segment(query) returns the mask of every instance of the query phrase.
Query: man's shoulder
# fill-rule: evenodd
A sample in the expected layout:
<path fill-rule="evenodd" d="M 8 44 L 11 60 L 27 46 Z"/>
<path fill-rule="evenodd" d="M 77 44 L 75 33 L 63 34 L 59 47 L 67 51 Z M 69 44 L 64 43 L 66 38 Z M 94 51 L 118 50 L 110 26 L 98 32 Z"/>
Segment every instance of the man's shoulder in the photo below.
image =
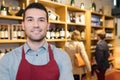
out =
<path fill-rule="evenodd" d="M 51 49 L 52 49 L 54 54 L 57 55 L 66 55 L 67 54 L 66 51 L 61 48 L 56 47 L 55 45 L 51 45 Z"/>
<path fill-rule="evenodd" d="M 22 52 L 22 46 L 18 46 L 20 47 L 17 47 L 8 52 L 9 53 L 5 54 L 9 56 L 16 55 Z"/>

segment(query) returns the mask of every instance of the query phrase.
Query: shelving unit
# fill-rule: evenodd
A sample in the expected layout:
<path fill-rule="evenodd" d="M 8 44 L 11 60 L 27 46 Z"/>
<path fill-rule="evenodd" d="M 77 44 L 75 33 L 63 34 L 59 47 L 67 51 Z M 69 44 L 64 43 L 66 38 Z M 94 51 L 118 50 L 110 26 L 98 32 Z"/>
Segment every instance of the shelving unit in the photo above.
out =
<path fill-rule="evenodd" d="M 114 22 L 114 17 L 106 15 L 93 12 L 91 12 L 87 15 L 89 15 L 89 21 L 91 22 L 88 22 L 89 26 L 87 27 L 90 27 L 88 33 L 89 34 L 91 34 L 87 37 L 88 41 L 88 53 L 90 53 L 91 66 L 95 64 L 94 58 L 93 54 L 94 54 L 97 41 L 96 37 L 96 33 L 103 31 L 101 30 L 105 31 L 106 35 L 106 38 L 105 39 L 109 46 L 110 54 L 110 56 L 109 61 L 111 66 L 110 69 L 113 69 L 114 65 L 114 47 L 115 43 L 114 45 L 115 39 L 115 22 L 114 24 L 115 20 Z M 95 22 L 98 20 L 94 21 L 95 20 L 94 17 L 98 19 L 100 23 Z M 108 31 L 109 30 L 111 31 Z"/>
<path fill-rule="evenodd" d="M 115 56 L 114 58 L 115 54 L 115 24 L 114 17 L 105 15 L 105 24 L 103 25 L 105 25 L 106 39 L 105 39 L 109 46 L 110 53 L 110 57 L 109 60 L 112 68 L 113 66 L 115 69 Z"/>
<path fill-rule="evenodd" d="M 85 45 L 86 48 L 86 34 L 87 36 L 86 31 L 86 26 L 87 22 L 86 24 L 87 11 L 79 8 L 78 7 L 68 6 L 67 4 L 67 21 L 66 19 L 67 23 L 66 21 L 67 29 L 67 30 L 71 31 L 71 32 L 75 29 L 79 30 L 81 34 L 81 41 L 83 41 Z M 76 21 L 70 21 L 70 14 L 73 13 L 75 14 L 73 15 L 77 18 L 78 17 L 79 18 L 80 18 L 80 20 L 80 21 L 76 19 L 74 20 Z M 82 30 L 84 32 L 82 35 Z M 84 17 L 81 18 L 82 15 Z M 83 19 L 83 23 L 82 20 L 81 20 L 82 18 Z M 68 19 L 68 17 L 69 17 L 69 18 Z M 83 37 L 82 38 L 82 36 L 83 36 Z M 67 38 L 67 40 L 68 40 L 68 39 Z M 79 16 L 80 16 L 80 17 L 79 17 Z"/>

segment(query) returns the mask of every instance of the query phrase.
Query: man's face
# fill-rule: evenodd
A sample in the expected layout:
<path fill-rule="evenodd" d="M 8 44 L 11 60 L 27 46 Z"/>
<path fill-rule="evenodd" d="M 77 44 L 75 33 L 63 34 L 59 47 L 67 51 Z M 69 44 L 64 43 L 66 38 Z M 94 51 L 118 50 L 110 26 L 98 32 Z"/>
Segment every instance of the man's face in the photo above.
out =
<path fill-rule="evenodd" d="M 45 11 L 39 9 L 31 8 L 33 9 L 28 9 L 25 14 L 25 19 L 22 24 L 23 30 L 25 30 L 27 37 L 27 39 L 34 41 L 38 41 L 38 42 L 44 39 L 46 35 L 47 30 L 49 29 L 49 25 L 50 25 L 47 21 L 47 19 Z"/>

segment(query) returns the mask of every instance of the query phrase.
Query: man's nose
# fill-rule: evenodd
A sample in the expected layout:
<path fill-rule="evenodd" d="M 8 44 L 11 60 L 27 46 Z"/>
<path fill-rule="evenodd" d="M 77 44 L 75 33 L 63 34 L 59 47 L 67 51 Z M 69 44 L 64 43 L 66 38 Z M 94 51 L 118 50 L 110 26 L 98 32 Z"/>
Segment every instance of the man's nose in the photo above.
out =
<path fill-rule="evenodd" d="M 34 23 L 34 27 L 38 27 L 39 25 L 39 24 L 36 20 Z"/>

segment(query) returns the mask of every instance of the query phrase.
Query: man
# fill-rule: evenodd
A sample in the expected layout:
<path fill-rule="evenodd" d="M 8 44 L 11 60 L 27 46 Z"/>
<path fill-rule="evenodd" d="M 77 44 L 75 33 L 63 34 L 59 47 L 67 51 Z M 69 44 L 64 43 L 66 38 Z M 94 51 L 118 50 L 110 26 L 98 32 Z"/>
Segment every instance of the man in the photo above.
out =
<path fill-rule="evenodd" d="M 107 42 L 103 39 L 105 38 L 105 34 L 101 33 L 98 33 L 97 36 L 98 41 L 96 47 L 94 55 L 95 55 L 96 63 L 96 70 L 95 71 L 97 75 L 98 80 L 105 80 L 105 75 L 106 71 L 109 67 L 110 66 L 109 63 L 108 59 L 109 57 L 109 48 Z"/>
<path fill-rule="evenodd" d="M 30 5 L 26 7 L 23 17 L 22 27 L 24 31 L 25 31 L 27 36 L 27 40 L 25 44 L 24 45 L 17 48 L 6 54 L 0 61 L 0 80 L 73 80 L 72 67 L 70 59 L 66 52 L 62 51 L 64 50 L 59 49 L 54 46 L 47 43 L 45 39 L 47 30 L 49 29 L 48 15 L 47 11 L 43 5 L 39 3 L 31 3 Z"/>

